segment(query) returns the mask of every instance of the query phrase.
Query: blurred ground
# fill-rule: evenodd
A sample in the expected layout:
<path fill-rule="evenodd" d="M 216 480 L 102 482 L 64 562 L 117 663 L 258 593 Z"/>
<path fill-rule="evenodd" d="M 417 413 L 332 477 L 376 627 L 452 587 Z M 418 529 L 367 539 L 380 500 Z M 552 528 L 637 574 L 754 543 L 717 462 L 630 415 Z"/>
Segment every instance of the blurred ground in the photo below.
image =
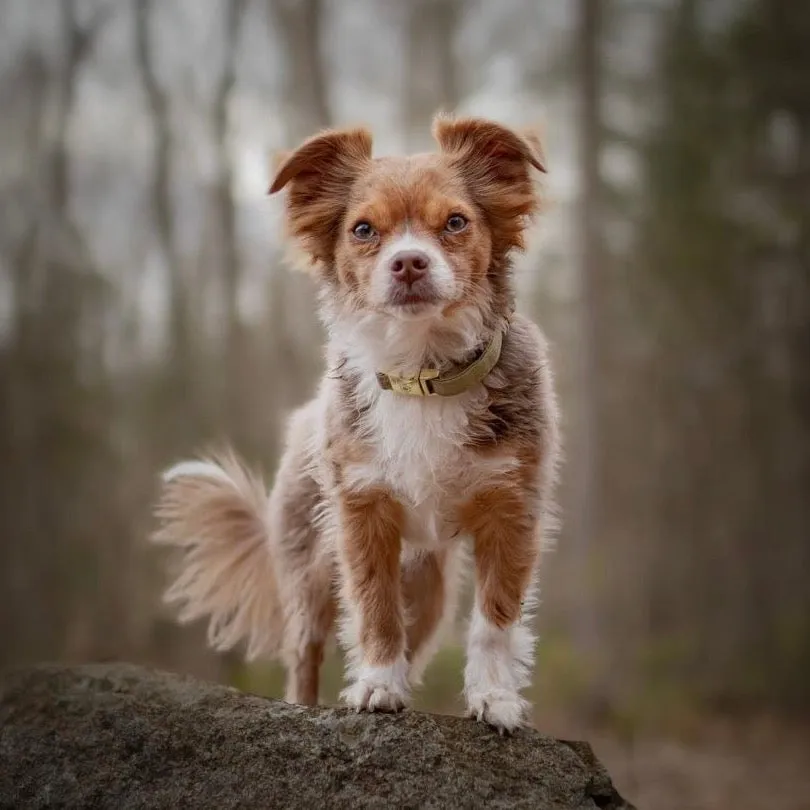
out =
<path fill-rule="evenodd" d="M 584 729 L 578 734 L 591 742 L 597 755 L 607 767 L 619 791 L 640 808 L 652 810 L 807 810 L 810 806 L 810 733 L 786 720 L 771 718 L 741 719 L 736 721 L 707 718 L 692 738 L 657 736 L 642 736 L 627 744 L 604 730 Z"/>

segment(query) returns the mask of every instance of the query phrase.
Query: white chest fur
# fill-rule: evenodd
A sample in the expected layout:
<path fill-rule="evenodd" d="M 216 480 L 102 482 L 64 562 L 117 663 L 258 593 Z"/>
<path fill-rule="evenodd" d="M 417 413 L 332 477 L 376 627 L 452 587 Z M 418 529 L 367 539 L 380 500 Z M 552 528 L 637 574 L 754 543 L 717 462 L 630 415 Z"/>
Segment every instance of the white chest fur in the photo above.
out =
<path fill-rule="evenodd" d="M 477 307 L 463 307 L 442 322 L 443 328 L 437 333 L 431 320 L 406 321 L 370 313 L 348 317 L 334 314 L 329 318 L 332 356 L 345 364 L 347 373 L 354 372 L 359 378 L 353 395 L 361 415 L 355 428 L 369 447 L 363 461 L 343 470 L 345 484 L 359 488 L 381 485 L 393 492 L 406 509 L 405 541 L 412 545 L 434 547 L 457 533 L 456 514 L 459 505 L 495 476 L 515 467 L 515 458 L 483 455 L 467 445 L 470 435 L 470 420 L 487 407 L 487 394 L 482 385 L 454 397 L 414 397 L 380 389 L 375 372 L 382 369 L 401 374 L 416 374 L 428 356 L 461 357 L 482 343 L 482 313 Z"/>
<path fill-rule="evenodd" d="M 434 548 L 455 535 L 458 529 L 455 516 L 458 505 L 500 472 L 513 468 L 515 460 L 505 457 L 485 458 L 467 445 L 470 416 L 485 407 L 486 392 L 481 388 L 453 397 L 412 397 L 381 390 L 375 378 L 368 376 L 362 380 L 357 396 L 369 405 L 364 414 L 361 429 L 370 446 L 372 457 L 343 471 L 351 485 L 361 486 L 383 485 L 394 493 L 406 509 L 405 541 L 416 546 Z"/>

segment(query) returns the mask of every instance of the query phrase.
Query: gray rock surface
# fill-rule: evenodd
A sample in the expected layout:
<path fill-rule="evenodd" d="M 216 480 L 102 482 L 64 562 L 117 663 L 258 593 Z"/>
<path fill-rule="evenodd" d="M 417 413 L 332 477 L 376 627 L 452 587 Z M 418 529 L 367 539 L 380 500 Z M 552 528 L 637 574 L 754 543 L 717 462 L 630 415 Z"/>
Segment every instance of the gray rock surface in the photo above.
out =
<path fill-rule="evenodd" d="M 587 744 L 558 741 L 527 729 L 507 739 L 468 719 L 408 712 L 395 716 L 356 714 L 344 709 L 297 707 L 182 676 L 118 664 L 71 667 L 44 666 L 8 673 L 0 681 L 0 807 L 143 808 L 523 808 L 629 810 Z"/>

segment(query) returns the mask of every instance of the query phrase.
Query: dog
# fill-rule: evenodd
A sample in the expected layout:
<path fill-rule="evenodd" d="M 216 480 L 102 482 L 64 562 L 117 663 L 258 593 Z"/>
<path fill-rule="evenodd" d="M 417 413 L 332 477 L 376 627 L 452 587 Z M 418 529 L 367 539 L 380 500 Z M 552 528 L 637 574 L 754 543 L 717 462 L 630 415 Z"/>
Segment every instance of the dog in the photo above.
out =
<path fill-rule="evenodd" d="M 223 651 L 245 641 L 247 658 L 278 657 L 287 665 L 287 701 L 315 705 L 324 647 L 336 627 L 347 659 L 347 685 L 341 699 L 357 710 L 396 712 L 406 706 L 447 625 L 452 624 L 468 556 L 475 573 L 475 598 L 467 637 L 464 693 L 468 714 L 506 733 L 524 723 L 528 705 L 521 692 L 529 683 L 534 654 L 531 614 L 538 560 L 554 525 L 553 491 L 560 448 L 557 408 L 546 340 L 535 324 L 514 312 L 511 262 L 541 201 L 533 173 L 546 171 L 539 138 L 485 119 L 438 116 L 432 127 L 439 151 L 405 157 L 373 158 L 371 133 L 362 128 L 321 132 L 281 159 L 269 190 L 272 195 L 286 188 L 285 213 L 290 238 L 307 256 L 318 283 L 321 316 L 327 330 L 327 367 L 315 397 L 290 417 L 284 453 L 271 491 L 230 452 L 177 464 L 165 473 L 154 541 L 181 549 L 178 575 L 165 596 L 185 622 L 207 617 L 209 645 Z"/>

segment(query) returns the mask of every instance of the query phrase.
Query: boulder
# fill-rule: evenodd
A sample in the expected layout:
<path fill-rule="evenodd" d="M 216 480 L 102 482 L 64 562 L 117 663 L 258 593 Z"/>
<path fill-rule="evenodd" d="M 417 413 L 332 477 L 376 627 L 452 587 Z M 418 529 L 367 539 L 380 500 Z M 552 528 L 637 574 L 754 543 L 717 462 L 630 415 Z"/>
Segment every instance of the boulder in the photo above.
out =
<path fill-rule="evenodd" d="M 0 807 L 141 808 L 399 808 L 530 808 L 554 810 L 630 810 L 586 743 L 555 740 L 528 728 L 506 738 L 469 719 L 407 711 L 399 715 L 357 714 L 343 708 L 295 706 L 187 677 L 125 664 L 42 666 L 7 673 L 0 680 Z"/>

